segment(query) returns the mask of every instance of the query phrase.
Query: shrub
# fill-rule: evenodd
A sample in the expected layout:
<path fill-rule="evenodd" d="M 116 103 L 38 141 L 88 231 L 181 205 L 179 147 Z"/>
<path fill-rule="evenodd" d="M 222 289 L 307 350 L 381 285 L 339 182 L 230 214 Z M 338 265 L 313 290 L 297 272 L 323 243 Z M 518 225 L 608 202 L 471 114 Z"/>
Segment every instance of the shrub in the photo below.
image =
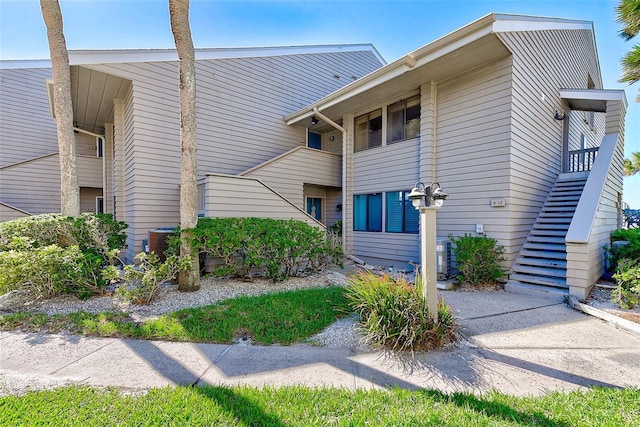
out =
<path fill-rule="evenodd" d="M 24 240 L 20 240 L 20 245 L 23 250 L 8 250 L 0 251 L 0 295 L 19 288 L 25 289 L 36 296 L 49 297 L 64 293 L 70 293 L 82 298 L 88 297 L 99 289 L 104 282 L 99 276 L 102 265 L 100 257 L 95 255 L 82 253 L 77 246 L 62 247 L 55 245 L 32 247 L 24 250 Z"/>
<path fill-rule="evenodd" d="M 147 254 L 142 252 L 134 256 L 139 265 L 125 265 L 122 276 L 121 276 L 116 268 L 112 266 L 104 270 L 104 278 L 108 280 L 113 280 L 121 282 L 119 287 L 116 290 L 116 295 L 125 300 L 137 304 L 146 304 L 150 303 L 162 285 L 174 279 L 179 271 L 186 270 L 191 267 L 191 262 L 189 258 L 180 258 L 175 255 L 168 256 L 164 262 L 160 261 L 158 257 L 153 253 Z"/>
<path fill-rule="evenodd" d="M 640 301 L 640 261 L 636 260 L 622 259 L 618 265 L 618 272 L 612 276 L 616 281 L 617 286 L 612 295 L 612 301 L 618 304 L 623 308 L 634 308 Z"/>
<path fill-rule="evenodd" d="M 618 241 L 628 241 L 629 243 L 625 245 L 614 246 L 612 245 L 610 253 L 611 261 L 613 268 L 616 269 L 621 260 L 626 259 L 640 261 L 640 228 L 636 228 L 632 229 L 622 229 L 614 230 L 611 234 L 611 239 L 612 243 Z"/>
<path fill-rule="evenodd" d="M 63 247 L 76 246 L 83 252 L 91 252 L 102 257 L 106 264 L 109 259 L 109 254 L 111 250 L 123 248 L 127 239 L 124 231 L 128 226 L 123 222 L 117 221 L 109 214 L 83 214 L 76 218 L 55 214 L 43 214 L 0 223 L 0 251 L 5 250 L 10 243 L 16 238 L 27 238 L 31 240 L 31 247 L 38 247 L 52 245 Z"/>
<path fill-rule="evenodd" d="M 200 218 L 197 227 L 192 230 L 192 244 L 195 250 L 221 260 L 224 266 L 216 268 L 215 274 L 249 278 L 256 270 L 275 281 L 291 276 L 297 276 L 320 269 L 328 265 L 341 262 L 343 255 L 342 249 L 338 241 L 327 237 L 325 232 L 302 221 L 292 220 L 279 220 L 259 218 Z"/>
<path fill-rule="evenodd" d="M 449 236 L 454 246 L 453 251 L 455 255 L 457 264 L 458 274 L 456 278 L 463 283 L 475 285 L 493 283 L 498 279 L 502 278 L 505 273 L 499 262 L 504 261 L 504 247 L 497 245 L 497 240 L 482 236 L 473 236 L 466 234 L 460 237 Z"/>
<path fill-rule="evenodd" d="M 421 289 L 403 279 L 395 279 L 387 275 L 378 276 L 370 272 L 360 272 L 350 278 L 346 293 L 350 306 L 360 317 L 360 325 L 365 333 L 365 340 L 370 344 L 379 345 L 395 352 L 409 351 L 414 352 L 434 349 L 454 340 L 454 320 L 450 308 L 440 299 L 438 306 L 438 321 L 435 325 L 429 314 L 426 302 L 422 295 Z"/>
<path fill-rule="evenodd" d="M 106 283 L 100 271 L 111 261 L 111 254 L 124 246 L 126 235 L 123 231 L 127 226 L 122 222 L 114 221 L 111 215 L 82 214 L 78 219 L 57 214 L 43 214 L 0 223 L 0 294 L 23 287 L 40 296 L 49 297 L 63 293 L 70 293 L 82 297 L 87 297 L 101 289 Z"/>

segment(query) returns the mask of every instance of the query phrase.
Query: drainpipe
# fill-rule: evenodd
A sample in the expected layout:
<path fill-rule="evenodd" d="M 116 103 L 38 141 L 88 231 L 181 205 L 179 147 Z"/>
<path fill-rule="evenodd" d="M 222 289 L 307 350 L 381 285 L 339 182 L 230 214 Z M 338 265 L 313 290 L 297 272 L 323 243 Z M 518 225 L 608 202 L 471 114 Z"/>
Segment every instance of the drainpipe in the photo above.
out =
<path fill-rule="evenodd" d="M 347 164 L 346 160 L 347 158 L 346 145 L 347 133 L 344 128 L 320 112 L 318 108 L 314 106 L 313 111 L 315 115 L 341 132 L 342 134 L 342 201 L 343 211 L 344 213 L 347 205 L 346 195 L 347 181 Z M 347 232 L 344 226 L 346 223 L 345 219 L 343 218 L 342 242 L 343 248 L 346 248 L 346 236 Z"/>

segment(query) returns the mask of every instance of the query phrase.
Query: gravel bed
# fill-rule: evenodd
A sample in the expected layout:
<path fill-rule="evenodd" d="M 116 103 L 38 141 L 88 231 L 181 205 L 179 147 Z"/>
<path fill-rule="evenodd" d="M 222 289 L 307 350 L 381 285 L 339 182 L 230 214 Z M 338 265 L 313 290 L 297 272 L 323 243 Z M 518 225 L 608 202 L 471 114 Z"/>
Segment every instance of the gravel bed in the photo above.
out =
<path fill-rule="evenodd" d="M 304 277 L 291 278 L 284 281 L 275 283 L 271 280 L 259 279 L 252 281 L 246 281 L 218 278 L 202 278 L 201 283 L 201 288 L 194 292 L 179 292 L 176 285 L 163 286 L 149 305 L 130 304 L 110 295 L 95 297 L 85 300 L 80 300 L 72 296 L 62 296 L 34 301 L 30 301 L 29 297 L 19 292 L 12 292 L 0 298 L 0 315 L 22 311 L 33 312 L 41 312 L 48 315 L 69 313 L 79 311 L 94 313 L 109 311 L 126 312 L 136 321 L 141 321 L 184 308 L 210 305 L 218 301 L 243 295 L 252 296 L 278 291 L 282 291 L 331 286 L 343 286 L 347 284 L 345 276 L 341 273 L 329 271 Z"/>
<path fill-rule="evenodd" d="M 110 311 L 127 313 L 131 319 L 137 322 L 155 318 L 163 314 L 185 308 L 211 305 L 218 301 L 243 295 L 253 296 L 272 292 L 334 286 L 347 286 L 347 280 L 343 273 L 328 271 L 304 277 L 290 278 L 282 282 L 274 283 L 270 280 L 258 279 L 250 282 L 246 281 L 217 278 L 205 278 L 201 280 L 201 288 L 194 292 L 179 292 L 176 285 L 164 286 L 149 305 L 130 304 L 110 295 L 81 300 L 71 296 L 62 296 L 34 301 L 26 294 L 15 291 L 0 297 L 0 315 L 21 312 L 41 312 L 49 315 L 70 313 L 80 311 L 95 313 Z M 351 316 L 341 319 L 308 341 L 313 345 L 332 347 L 346 347 L 355 348 L 361 346 L 361 337 L 357 329 L 358 316 Z"/>

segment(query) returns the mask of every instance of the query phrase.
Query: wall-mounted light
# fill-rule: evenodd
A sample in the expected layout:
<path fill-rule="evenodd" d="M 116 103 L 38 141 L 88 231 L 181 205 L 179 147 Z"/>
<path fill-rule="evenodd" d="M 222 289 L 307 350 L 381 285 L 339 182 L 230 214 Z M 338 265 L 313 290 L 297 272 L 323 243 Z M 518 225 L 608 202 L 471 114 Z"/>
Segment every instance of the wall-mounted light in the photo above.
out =
<path fill-rule="evenodd" d="M 311 124 L 312 126 L 318 124 L 319 120 L 314 116 L 312 116 L 311 119 Z"/>
<path fill-rule="evenodd" d="M 336 206 L 336 208 L 337 212 L 341 212 L 342 210 L 342 203 L 338 203 Z"/>
<path fill-rule="evenodd" d="M 567 117 L 567 115 L 564 111 L 561 116 L 560 113 L 556 110 L 554 115 L 554 119 L 560 121 L 565 120 Z"/>

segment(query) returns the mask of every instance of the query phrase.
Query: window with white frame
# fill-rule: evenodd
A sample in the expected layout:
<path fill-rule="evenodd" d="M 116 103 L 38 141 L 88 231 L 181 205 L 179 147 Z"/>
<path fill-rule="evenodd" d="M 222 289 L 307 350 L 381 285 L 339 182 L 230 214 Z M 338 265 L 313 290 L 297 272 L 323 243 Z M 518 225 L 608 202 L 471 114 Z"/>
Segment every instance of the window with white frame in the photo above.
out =
<path fill-rule="evenodd" d="M 379 147 L 382 145 L 382 108 L 355 118 L 355 141 L 354 148 L 356 152 L 372 148 Z"/>
<path fill-rule="evenodd" d="M 392 143 L 414 138 L 419 137 L 420 127 L 420 94 L 409 98 L 404 99 L 392 104 L 387 107 L 387 143 Z"/>

